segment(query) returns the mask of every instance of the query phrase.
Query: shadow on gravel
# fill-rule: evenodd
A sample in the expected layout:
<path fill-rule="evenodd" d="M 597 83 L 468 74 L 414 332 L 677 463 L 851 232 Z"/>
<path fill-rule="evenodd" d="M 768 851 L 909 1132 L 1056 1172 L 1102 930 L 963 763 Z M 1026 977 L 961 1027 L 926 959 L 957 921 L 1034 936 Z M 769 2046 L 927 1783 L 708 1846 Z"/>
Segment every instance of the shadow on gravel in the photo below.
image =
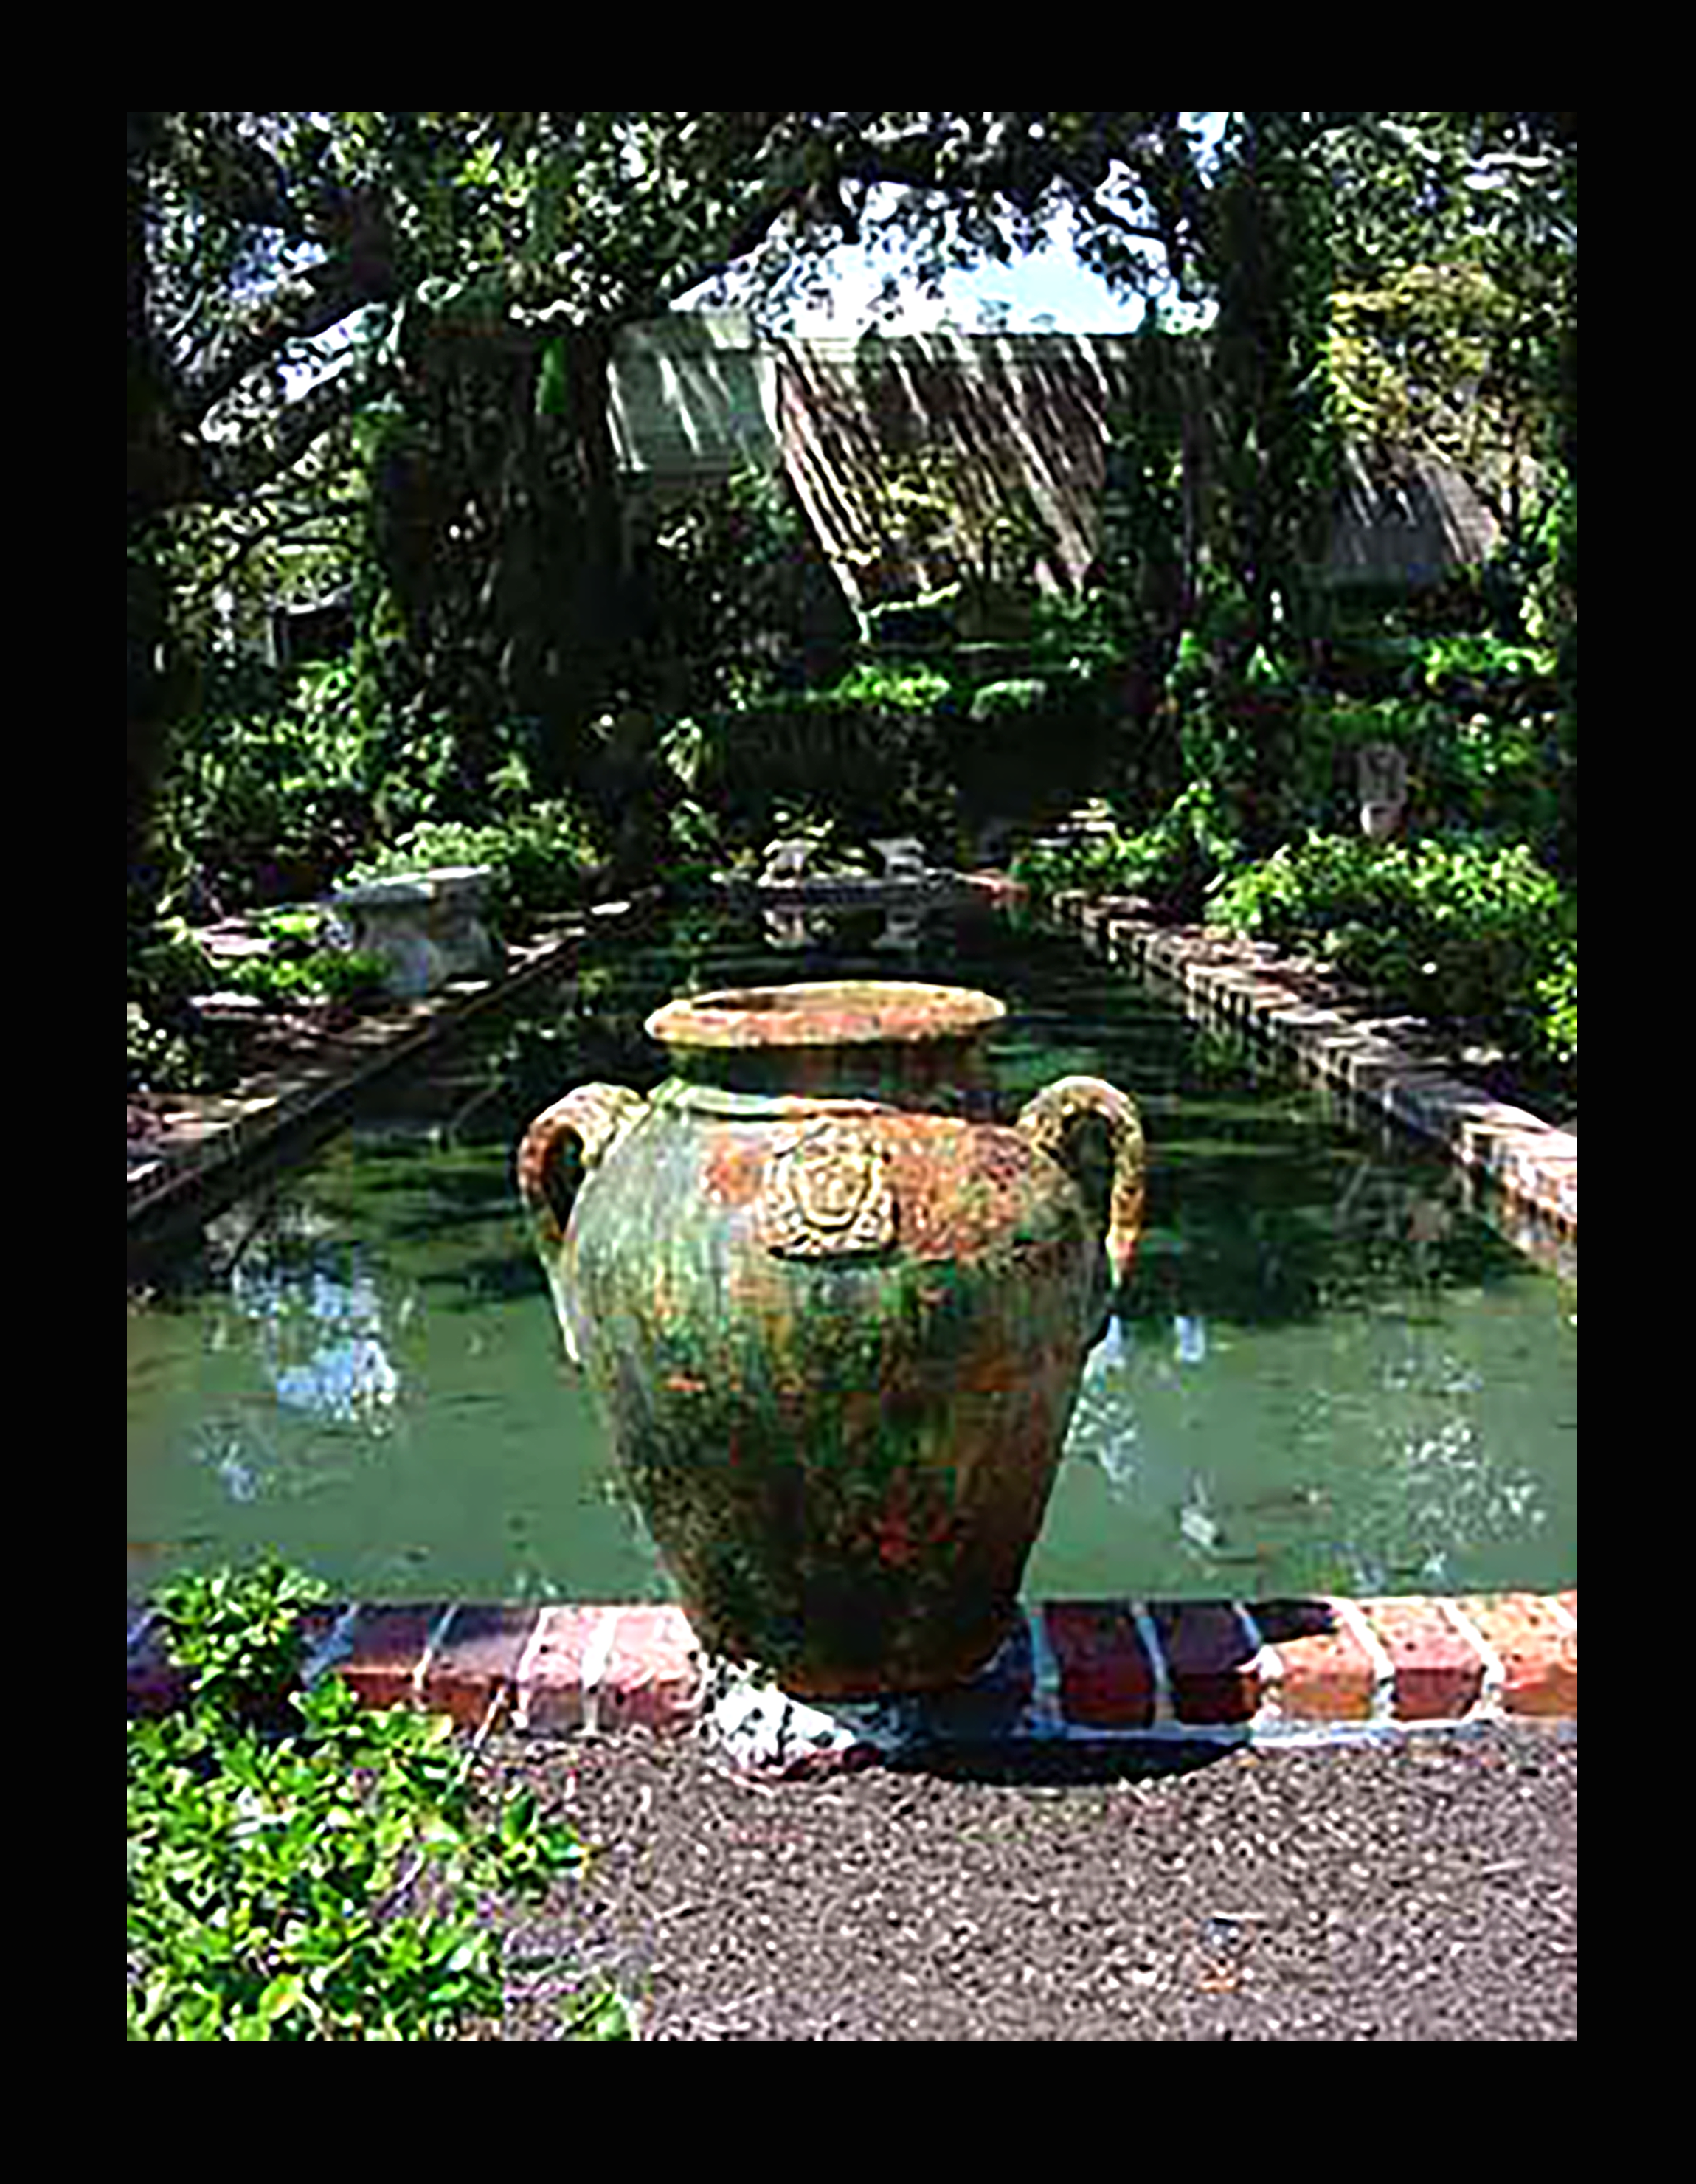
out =
<path fill-rule="evenodd" d="M 951 1744 L 895 1758 L 888 1763 L 890 1772 L 928 1775 L 948 1780 L 1012 1786 L 1062 1786 L 1151 1780 L 1193 1773 L 1243 1748 L 1242 1740 L 1201 1738 L 1175 1741 L 1028 1743 L 1011 1747 L 1004 1744 Z"/>

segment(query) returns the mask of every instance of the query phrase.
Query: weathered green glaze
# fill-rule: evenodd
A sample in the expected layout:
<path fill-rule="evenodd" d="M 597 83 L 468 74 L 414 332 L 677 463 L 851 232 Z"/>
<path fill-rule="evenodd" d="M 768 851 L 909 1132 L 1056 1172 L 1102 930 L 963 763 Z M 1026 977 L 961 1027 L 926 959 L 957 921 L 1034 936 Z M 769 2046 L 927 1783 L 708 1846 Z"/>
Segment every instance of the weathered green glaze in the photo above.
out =
<path fill-rule="evenodd" d="M 1129 1267 L 1141 1217 L 1144 1149 L 1133 1103 L 1098 1079 L 1065 1078 L 1031 1101 L 1013 1128 L 978 1119 L 989 1100 L 981 1045 L 1002 1005 L 966 990 L 887 982 L 755 989 L 673 1003 L 648 1021 L 670 1051 L 674 1074 L 646 1100 L 617 1086 L 581 1087 L 539 1116 L 520 1148 L 519 1176 L 565 1339 L 608 1416 L 617 1454 L 698 1634 L 711 1652 L 766 1663 L 796 1693 L 844 1696 L 947 1685 L 980 1667 L 1004 1637 L 1048 1500 L 1087 1352 Z"/>

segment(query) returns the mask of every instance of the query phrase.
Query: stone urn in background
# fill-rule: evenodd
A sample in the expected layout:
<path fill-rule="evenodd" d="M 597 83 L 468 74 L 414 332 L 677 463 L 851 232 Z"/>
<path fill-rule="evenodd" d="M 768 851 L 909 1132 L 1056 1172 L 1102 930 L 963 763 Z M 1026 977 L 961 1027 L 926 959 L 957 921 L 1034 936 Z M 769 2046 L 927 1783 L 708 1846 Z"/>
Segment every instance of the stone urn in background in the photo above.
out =
<path fill-rule="evenodd" d="M 1388 840 L 1401 825 L 1408 794 L 1408 766 L 1404 755 L 1393 745 L 1376 743 L 1362 745 L 1357 753 L 1356 767 L 1361 830 L 1369 840 L 1379 844 Z"/>
<path fill-rule="evenodd" d="M 1146 1154 L 1134 1103 L 1100 1079 L 1068 1076 L 1037 1095 L 1010 1128 L 993 1123 L 984 1039 L 1005 1011 L 992 996 L 953 987 L 870 980 L 715 993 L 668 1004 L 646 1026 L 668 1051 L 672 1074 L 650 1095 L 600 1084 L 574 1089 L 535 1119 L 519 1148 L 518 1179 L 569 1352 L 586 1370 L 632 1494 L 708 1652 L 763 1665 L 796 1695 L 845 1698 L 946 1687 L 982 1666 L 1010 1629 L 1026 1559 L 1040 1528 L 1088 1352 L 1130 1268 L 1142 1217 Z"/>

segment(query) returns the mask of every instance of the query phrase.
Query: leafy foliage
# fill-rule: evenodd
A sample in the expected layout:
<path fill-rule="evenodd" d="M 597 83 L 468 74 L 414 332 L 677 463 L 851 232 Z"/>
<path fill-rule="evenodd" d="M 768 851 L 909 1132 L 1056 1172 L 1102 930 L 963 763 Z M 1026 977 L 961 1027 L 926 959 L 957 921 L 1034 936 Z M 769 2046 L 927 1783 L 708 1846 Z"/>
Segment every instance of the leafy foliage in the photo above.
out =
<path fill-rule="evenodd" d="M 1139 829 L 1124 825 L 1076 840 L 1030 846 L 1015 855 L 1013 875 L 1042 894 L 1079 887 L 1098 893 L 1138 894 L 1165 913 L 1186 917 L 1198 914 L 1207 892 L 1239 858 L 1241 846 L 1228 832 L 1221 799 L 1204 783 L 1196 783 L 1180 793 L 1157 821 Z"/>
<path fill-rule="evenodd" d="M 188 1005 L 193 996 L 209 991 L 216 983 L 210 959 L 182 919 L 173 917 L 156 922 L 131 950 L 126 968 L 126 1078 L 130 1092 L 169 1088 L 184 1091 L 220 1089 L 228 1081 L 232 1061 L 229 1037 L 222 1028 L 204 1025 Z"/>
<path fill-rule="evenodd" d="M 373 833 L 382 800 L 381 749 L 364 692 L 351 662 L 316 663 L 286 676 L 251 660 L 214 654 L 202 673 L 200 705 L 180 722 L 175 760 L 165 784 L 160 821 L 175 894 L 202 915 L 222 914 L 316 894 Z"/>
<path fill-rule="evenodd" d="M 182 693 L 172 649 L 172 576 L 159 551 L 170 517 L 186 508 L 243 509 L 288 478 L 320 442 L 355 422 L 374 466 L 370 538 L 404 642 L 381 663 L 398 730 L 447 736 L 458 795 L 474 797 L 483 757 L 476 741 L 503 713 L 542 720 L 542 786 L 562 785 L 580 719 L 605 701 L 613 515 L 604 368 L 613 332 L 734 271 L 759 312 L 780 315 L 820 286 L 820 259 L 836 240 L 883 231 L 915 248 L 920 283 L 932 289 L 949 268 L 1030 246 L 1062 209 L 1079 220 L 1084 254 L 1115 284 L 1146 287 L 1154 268 L 1125 235 L 1155 241 L 1181 272 L 1193 255 L 1194 147 L 1176 114 L 490 113 L 137 114 L 127 117 L 126 216 L 130 598 L 130 861 L 145 895 L 154 791 Z"/>
<path fill-rule="evenodd" d="M 631 648 L 624 671 L 637 699 L 676 712 L 757 703 L 776 692 L 829 681 L 849 632 L 846 613 L 810 530 L 786 481 L 749 469 L 689 495 L 681 504 L 649 519 L 637 552 L 630 605 Z"/>
<path fill-rule="evenodd" d="M 1572 114 L 1391 113 L 1330 116 L 1314 144 L 1338 269 L 1326 362 L 1344 421 L 1367 443 L 1393 442 L 1453 463 L 1510 528 L 1538 493 L 1538 473 L 1572 467 L 1566 422 L 1576 304 L 1576 125 Z"/>
<path fill-rule="evenodd" d="M 233 965 L 223 974 L 221 983 L 231 990 L 251 994 L 272 1006 L 286 1006 L 305 1000 L 323 1000 L 353 1006 L 375 1000 L 385 989 L 386 967 L 381 957 L 354 950 L 315 950 L 295 956 L 251 958 Z"/>
<path fill-rule="evenodd" d="M 965 839 L 990 816 L 1038 822 L 1091 788 L 1110 791 L 1120 833 L 1083 854 L 1190 914 L 1230 874 L 1309 833 L 1348 831 L 1359 745 L 1387 741 L 1410 759 L 1415 827 L 1521 842 L 1569 879 L 1576 858 L 1576 120 L 1569 114 L 1239 114 L 1212 159 L 1176 114 L 383 114 L 131 116 L 131 812 L 165 779 L 163 839 L 130 846 L 142 905 L 229 909 L 431 861 L 494 862 L 508 919 L 565 901 L 602 855 L 646 873 L 746 855 L 799 812 L 857 837 L 891 828 Z M 936 560 L 933 592 L 875 606 L 854 669 L 808 576 L 797 510 L 782 489 L 748 476 L 651 525 L 638 582 L 620 576 L 604 376 L 613 334 L 714 281 L 770 329 L 816 287 L 830 246 L 882 234 L 915 248 L 917 282 L 1029 246 L 1065 209 L 1082 259 L 1125 291 L 1171 277 L 1216 314 L 1204 337 L 1148 318 L 1144 388 L 1109 449 L 1105 549 L 1082 598 L 1037 601 L 1026 582 L 1037 540 L 1014 510 L 976 503 L 942 451 L 918 449 L 885 479 L 885 521 Z M 1343 426 L 1460 460 L 1510 524 L 1509 549 L 1482 578 L 1343 626 L 1311 582 Z M 359 630 L 351 658 L 291 677 L 242 666 L 219 636 L 220 616 L 332 579 L 353 595 Z M 132 959 L 133 1051 L 172 1056 L 190 1029 L 165 985 L 141 979 Z"/>
<path fill-rule="evenodd" d="M 1300 749 L 1293 787 L 1309 825 L 1330 833 L 1352 828 L 1358 805 L 1357 760 L 1363 746 L 1384 744 L 1401 752 L 1409 766 L 1409 827 L 1422 832 L 1463 830 L 1473 835 L 1525 843 L 1552 869 L 1557 868 L 1561 814 L 1560 725 L 1548 685 L 1534 682 L 1523 688 L 1471 684 L 1469 695 L 1451 699 L 1415 695 L 1365 699 L 1307 688 L 1300 695 Z"/>
<path fill-rule="evenodd" d="M 862 835 L 883 830 L 923 831 L 920 822 L 936 808 L 927 786 L 934 778 L 937 744 L 934 719 L 928 712 L 864 700 L 837 690 L 807 694 L 760 706 L 706 716 L 700 723 L 703 740 L 697 780 L 700 800 L 719 811 L 731 838 L 764 842 L 776 830 L 781 807 L 808 808 L 833 816 L 845 832 Z"/>
<path fill-rule="evenodd" d="M 1570 942 L 1562 947 L 1553 968 L 1536 982 L 1535 998 L 1549 1012 L 1542 1030 L 1542 1045 L 1558 1064 L 1576 1064 L 1578 1045 L 1576 945 Z"/>
<path fill-rule="evenodd" d="M 917 636 L 926 616 L 947 634 L 968 639 L 1023 635 L 1027 628 L 1035 570 L 1048 540 L 1043 525 L 1025 496 L 996 486 L 956 448 L 922 443 L 889 455 L 865 482 L 870 503 L 866 515 L 875 543 L 856 554 L 862 593 L 876 602 L 867 621 L 868 634 L 884 640 Z M 921 597 L 909 600 L 901 591 L 915 567 L 920 575 Z"/>
<path fill-rule="evenodd" d="M 1284 945 L 1317 949 L 1346 976 L 1430 1017 L 1471 1022 L 1516 1045 L 1561 1058 L 1576 1053 L 1576 903 L 1524 846 L 1432 839 L 1376 848 L 1357 838 L 1314 837 L 1234 874 L 1215 894 L 1209 913 L 1211 922 Z M 1551 980 L 1550 993 L 1570 998 L 1570 1012 L 1552 1038 L 1543 991 Z"/>
<path fill-rule="evenodd" d="M 1329 516 L 1336 471 L 1336 421 L 1322 360 L 1331 287 L 1332 249 L 1320 183 L 1311 160 L 1312 123 L 1303 115 L 1254 113 L 1236 117 L 1227 134 L 1209 233 L 1209 270 L 1220 298 L 1209 372 L 1208 422 L 1215 476 L 1207 521 L 1210 557 L 1244 610 L 1239 655 L 1218 663 L 1234 669 L 1257 647 L 1271 647 L 1282 627 L 1291 635 L 1306 634 L 1312 579 Z"/>
<path fill-rule="evenodd" d="M 333 1676 L 287 1700 L 299 1726 L 286 1732 L 277 1724 L 302 1663 L 301 1610 L 325 1596 L 323 1586 L 273 1562 L 250 1570 L 176 1578 L 158 1602 L 175 1658 L 192 1673 L 193 1700 L 186 1713 L 128 1723 L 127 2018 L 129 2038 L 149 2040 L 431 2040 L 453 2037 L 500 2015 L 505 1995 L 500 1945 L 486 1913 L 493 1899 L 540 1897 L 559 1879 L 583 1873 L 589 1853 L 570 1827 L 545 1821 L 527 1793 L 480 1814 L 448 1719 L 363 1708 L 346 1684 Z M 577 1996 L 564 2034 L 570 2037 L 631 2037 L 630 2017 L 618 1996 L 590 1984 Z"/>
<path fill-rule="evenodd" d="M 495 923 L 509 934 L 523 930 L 537 915 L 571 906 L 581 899 L 587 878 L 596 867 L 595 848 L 581 815 L 571 803 L 558 799 L 525 803 L 519 789 L 519 808 L 507 816 L 482 824 L 425 819 L 407 828 L 387 847 L 368 853 L 351 866 L 344 878 L 353 884 L 445 867 L 480 865 L 492 866 L 491 907 Z"/>
<path fill-rule="evenodd" d="M 191 1673 L 191 1691 L 219 1713 L 274 1713 L 296 1683 L 306 1648 L 301 1614 L 329 1597 L 327 1585 L 310 1574 L 265 1557 L 248 1569 L 184 1574 L 164 1581 L 153 1599 L 175 1663 Z"/>

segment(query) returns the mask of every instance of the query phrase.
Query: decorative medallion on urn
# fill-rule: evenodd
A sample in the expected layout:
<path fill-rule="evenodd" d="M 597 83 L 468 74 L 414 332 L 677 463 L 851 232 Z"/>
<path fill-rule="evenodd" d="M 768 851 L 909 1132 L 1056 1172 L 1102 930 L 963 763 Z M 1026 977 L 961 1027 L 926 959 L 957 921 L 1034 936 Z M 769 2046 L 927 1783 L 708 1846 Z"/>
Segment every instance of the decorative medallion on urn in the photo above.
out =
<path fill-rule="evenodd" d="M 876 1252 L 887 1249 L 895 1239 L 895 1204 L 884 1154 L 867 1126 L 826 1117 L 787 1134 L 770 1160 L 756 1212 L 758 1232 L 766 1248 L 777 1256 L 811 1258 Z"/>

